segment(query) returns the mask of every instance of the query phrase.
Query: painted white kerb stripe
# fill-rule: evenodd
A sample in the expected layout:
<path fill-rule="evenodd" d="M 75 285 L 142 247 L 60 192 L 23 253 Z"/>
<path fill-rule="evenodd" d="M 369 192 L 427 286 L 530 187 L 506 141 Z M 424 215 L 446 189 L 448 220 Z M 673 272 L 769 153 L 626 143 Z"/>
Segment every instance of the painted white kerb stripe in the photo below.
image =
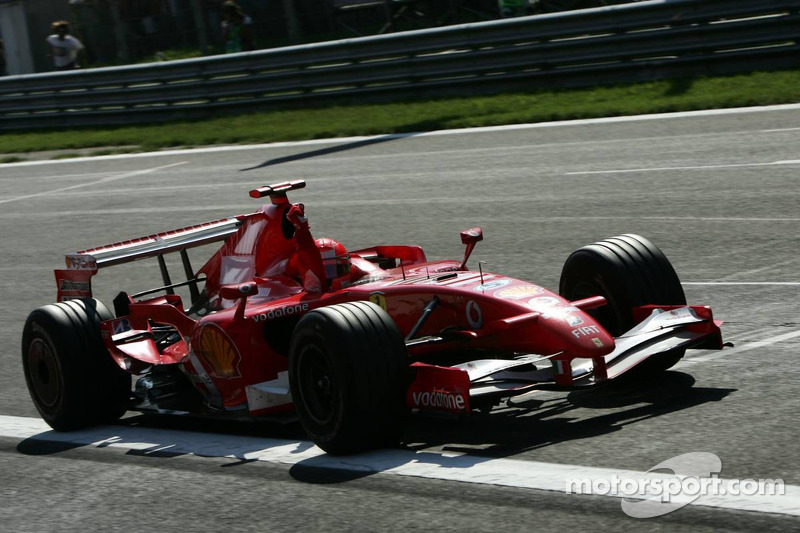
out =
<path fill-rule="evenodd" d="M 326 455 L 310 442 L 208 434 L 123 426 L 107 426 L 69 433 L 54 433 L 42 420 L 0 415 L 0 437 L 74 443 L 99 448 L 107 447 L 138 450 L 150 453 L 167 449 L 172 453 L 211 457 L 228 457 L 244 460 L 254 460 L 293 465 L 299 464 L 344 470 L 494 485 L 565 493 L 568 480 L 610 480 L 616 478 L 644 479 L 645 473 L 613 469 L 504 459 L 494 459 L 465 455 L 446 455 L 438 453 L 386 450 L 339 458 Z M 700 496 L 692 505 L 766 513 L 800 516 L 800 486 L 785 485 L 785 494 L 770 496 Z M 608 494 L 619 499 L 628 495 Z"/>

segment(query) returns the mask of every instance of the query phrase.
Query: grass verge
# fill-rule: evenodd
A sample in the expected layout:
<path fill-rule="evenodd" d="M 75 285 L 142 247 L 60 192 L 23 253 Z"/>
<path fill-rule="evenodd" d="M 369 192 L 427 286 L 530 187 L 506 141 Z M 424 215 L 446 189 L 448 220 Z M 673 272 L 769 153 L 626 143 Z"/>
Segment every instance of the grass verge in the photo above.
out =
<path fill-rule="evenodd" d="M 102 153 L 144 151 L 172 147 L 243 143 L 258 143 L 352 136 L 428 131 L 433 130 L 587 118 L 800 102 L 800 71 L 758 72 L 735 76 L 682 79 L 606 87 L 546 91 L 380 104 L 338 106 L 265 112 L 220 117 L 202 121 L 173 122 L 168 124 L 64 131 L 42 131 L 0 134 L 0 153 L 13 154 L 49 150 L 68 150 L 103 147 Z"/>

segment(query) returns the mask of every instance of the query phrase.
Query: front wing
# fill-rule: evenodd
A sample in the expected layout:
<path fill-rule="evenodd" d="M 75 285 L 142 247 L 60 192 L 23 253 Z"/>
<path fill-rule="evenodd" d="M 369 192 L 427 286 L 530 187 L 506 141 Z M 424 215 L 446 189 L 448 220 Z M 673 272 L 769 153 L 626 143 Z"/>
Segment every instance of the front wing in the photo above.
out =
<path fill-rule="evenodd" d="M 642 306 L 634 310 L 634 317 L 640 320 L 637 326 L 615 339 L 615 349 L 605 356 L 595 359 L 576 358 L 565 352 L 550 354 L 525 354 L 512 359 L 483 359 L 448 367 L 416 363 L 412 367 L 417 375 L 407 394 L 407 402 L 410 407 L 423 411 L 466 413 L 475 405 L 496 403 L 500 399 L 538 390 L 573 390 L 596 386 L 620 377 L 649 359 L 669 352 L 691 348 L 722 349 L 721 321 L 715 321 L 710 308 L 706 306 Z"/>

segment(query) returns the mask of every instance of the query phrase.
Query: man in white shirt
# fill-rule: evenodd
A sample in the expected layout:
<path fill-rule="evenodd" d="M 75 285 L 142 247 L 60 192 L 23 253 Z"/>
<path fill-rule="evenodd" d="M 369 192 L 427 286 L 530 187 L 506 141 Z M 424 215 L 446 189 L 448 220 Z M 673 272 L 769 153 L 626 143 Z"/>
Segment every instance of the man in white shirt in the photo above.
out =
<path fill-rule="evenodd" d="M 84 45 L 76 38 L 68 34 L 69 30 L 69 26 L 67 22 L 63 21 L 57 21 L 52 23 L 52 29 L 55 33 L 47 37 L 47 41 L 51 48 L 51 54 L 54 64 L 55 70 L 70 70 L 80 68 L 77 59 L 79 50 L 84 49 Z"/>

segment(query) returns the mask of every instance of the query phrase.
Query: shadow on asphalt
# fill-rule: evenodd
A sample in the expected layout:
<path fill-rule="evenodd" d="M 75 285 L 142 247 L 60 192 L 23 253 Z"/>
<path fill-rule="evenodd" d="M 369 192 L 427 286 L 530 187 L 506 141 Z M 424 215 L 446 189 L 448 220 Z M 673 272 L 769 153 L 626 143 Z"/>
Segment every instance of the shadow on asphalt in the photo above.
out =
<path fill-rule="evenodd" d="M 356 149 L 364 147 L 383 143 L 395 140 L 414 136 L 416 134 L 391 134 L 343 144 L 277 158 L 268 160 L 258 165 L 239 170 L 244 172 L 291 162 L 313 158 Z"/>
<path fill-rule="evenodd" d="M 291 466 L 289 473 L 296 481 L 318 484 L 332 484 L 350 481 L 413 463 L 452 468 L 467 468 L 491 459 L 513 457 L 532 450 L 621 431 L 627 426 L 708 403 L 721 401 L 737 389 L 697 388 L 693 376 L 672 370 L 649 382 L 610 384 L 602 388 L 574 392 L 554 398 L 551 393 L 539 400 L 535 394 L 514 398 L 488 412 L 479 411 L 461 418 L 416 416 L 406 432 L 404 448 L 382 450 L 342 457 L 319 455 L 301 460 Z M 171 416 L 135 415 L 120 420 L 118 427 L 179 431 L 183 437 L 171 432 L 164 442 L 151 434 L 154 444 L 144 449 L 128 449 L 126 455 L 150 457 L 156 460 L 190 454 L 203 456 L 206 444 L 198 444 L 192 432 L 209 437 L 216 451 L 210 456 L 231 458 L 221 468 L 241 466 L 258 461 L 248 454 L 274 446 L 294 446 L 292 454 L 305 453 L 313 448 L 298 423 L 254 423 L 204 420 Z M 105 447 L 116 441 L 102 438 L 114 434 L 112 427 L 98 428 L 98 435 L 78 444 L 66 441 L 69 434 L 51 432 L 26 439 L 16 447 L 19 452 L 28 455 L 45 455 L 61 453 L 84 446 Z M 251 438 L 243 442 L 239 439 L 225 439 L 226 435 Z M 461 453 L 455 456 L 441 455 L 441 451 Z M 277 444 L 266 444 L 268 440 L 281 439 Z"/>
<path fill-rule="evenodd" d="M 694 378 L 688 374 L 672 371 L 648 381 L 613 383 L 601 388 L 573 392 L 555 399 L 536 399 L 535 395 L 510 400 L 506 406 L 494 408 L 490 413 L 478 412 L 463 418 L 420 416 L 415 418 L 406 434 L 406 451 L 440 450 L 467 454 L 462 456 L 450 457 L 435 453 L 415 454 L 412 460 L 417 463 L 428 463 L 449 468 L 467 468 L 490 459 L 512 457 L 525 452 L 574 440 L 579 440 L 623 430 L 628 425 L 724 399 L 737 389 L 696 388 Z M 320 484 L 340 483 L 370 476 L 375 472 L 332 469 L 324 466 L 324 457 L 317 457 L 296 464 L 290 470 L 291 477 L 302 482 Z M 408 464 L 409 456 L 385 454 L 373 464 L 380 464 L 382 471 Z M 586 412 L 577 413 L 579 409 L 598 410 L 597 415 L 586 418 Z M 353 456 L 352 461 L 357 465 L 359 456 Z"/>
<path fill-rule="evenodd" d="M 423 449 L 440 445 L 445 451 L 475 453 L 492 458 L 507 457 L 557 444 L 620 431 L 626 426 L 671 413 L 722 400 L 737 389 L 703 388 L 694 387 L 695 380 L 692 376 L 681 372 L 669 371 L 654 380 L 635 383 L 610 384 L 602 388 L 572 392 L 563 397 L 542 400 L 536 399 L 535 395 L 516 401 L 512 398 L 505 407 L 497 407 L 490 413 L 452 421 L 422 419 L 406 433 L 410 449 Z M 586 418 L 586 410 L 578 414 L 577 409 L 597 409 L 597 415 Z M 494 443 L 486 448 L 486 442 Z"/>

